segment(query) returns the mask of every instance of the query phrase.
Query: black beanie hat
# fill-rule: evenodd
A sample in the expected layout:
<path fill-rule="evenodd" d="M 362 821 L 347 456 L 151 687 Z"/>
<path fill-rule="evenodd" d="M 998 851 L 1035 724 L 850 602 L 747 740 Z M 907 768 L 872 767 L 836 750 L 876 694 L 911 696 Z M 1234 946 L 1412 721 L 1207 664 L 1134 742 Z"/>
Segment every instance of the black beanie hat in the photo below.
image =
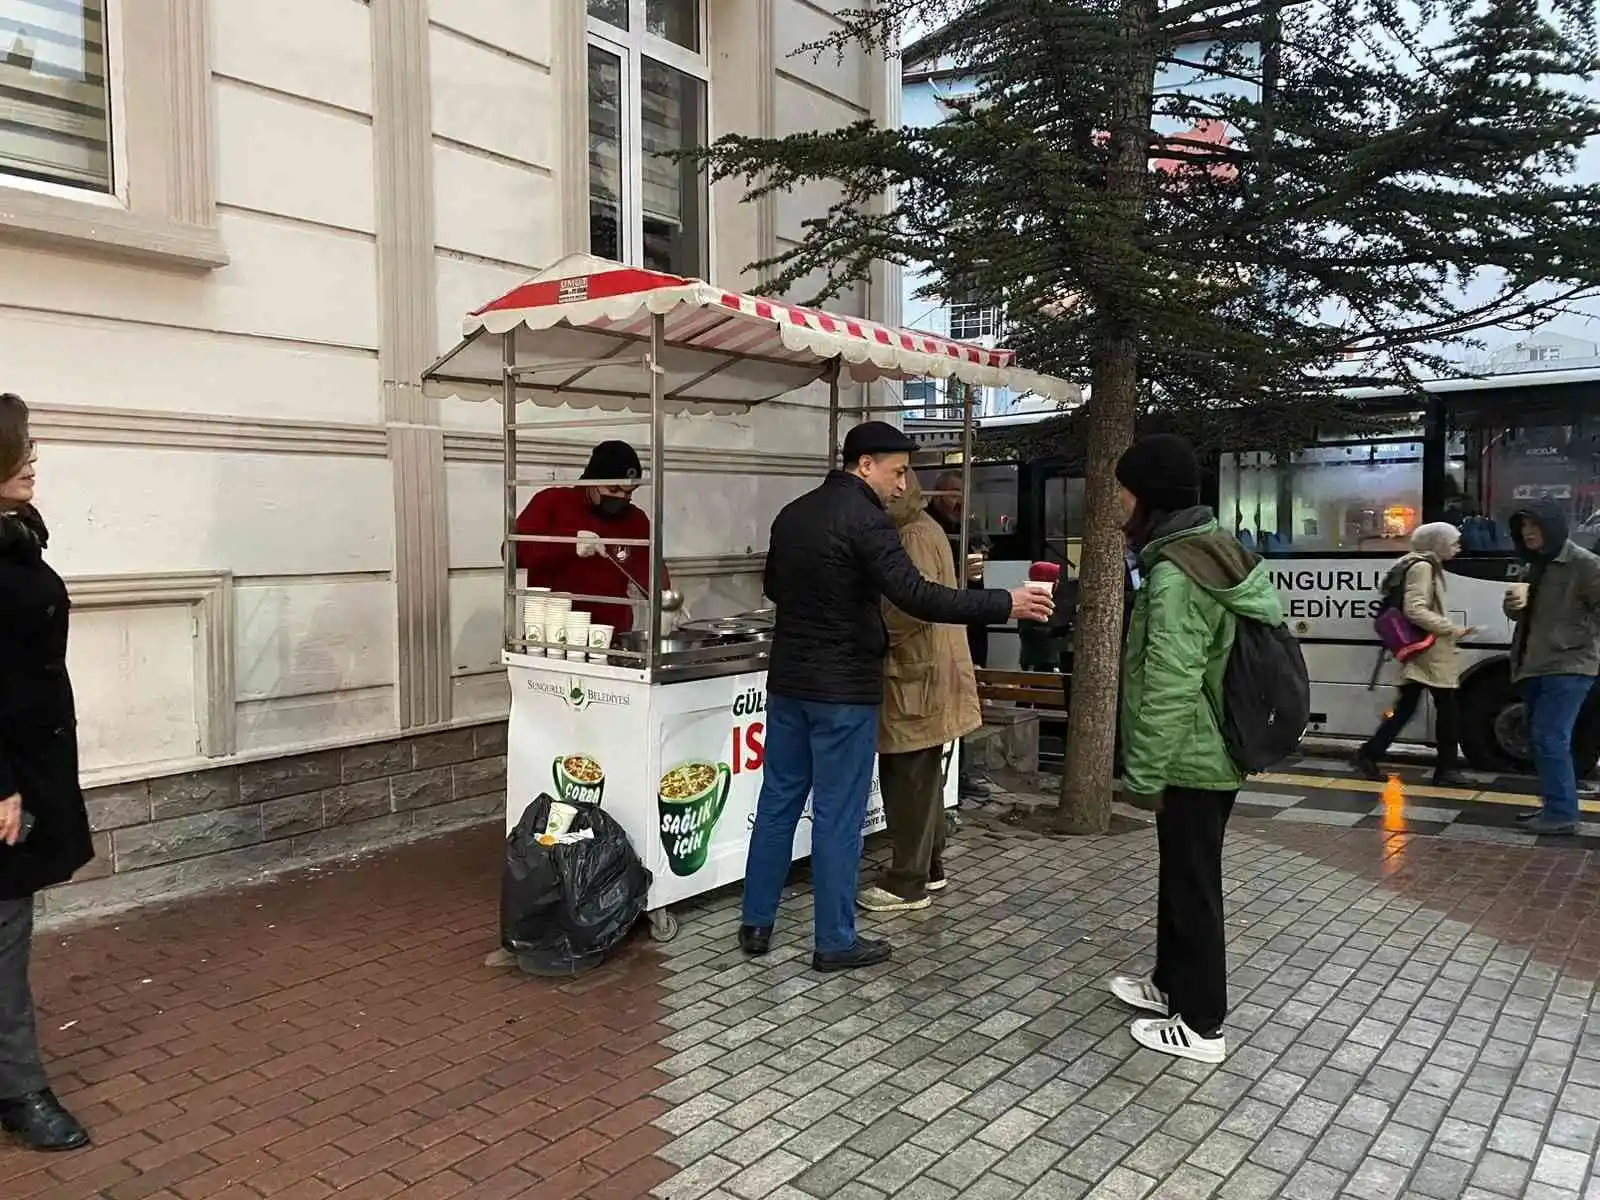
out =
<path fill-rule="evenodd" d="M 603 480 L 607 481 L 636 480 L 642 478 L 642 466 L 638 455 L 632 446 L 622 440 L 607 440 L 596 445 L 580 478 L 584 480 Z"/>
<path fill-rule="evenodd" d="M 1165 434 L 1142 438 L 1127 450 L 1118 461 L 1115 472 L 1118 482 L 1140 502 L 1146 512 L 1172 512 L 1198 505 L 1200 501 L 1200 471 L 1198 459 L 1191 445 L 1181 437 Z"/>

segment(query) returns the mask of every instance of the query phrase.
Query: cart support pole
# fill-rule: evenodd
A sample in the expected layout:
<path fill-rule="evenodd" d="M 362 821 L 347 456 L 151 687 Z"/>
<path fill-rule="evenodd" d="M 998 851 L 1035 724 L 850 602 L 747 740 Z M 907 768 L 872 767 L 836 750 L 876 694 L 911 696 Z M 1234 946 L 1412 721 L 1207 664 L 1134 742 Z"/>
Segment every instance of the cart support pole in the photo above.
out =
<path fill-rule="evenodd" d="M 512 540 L 518 515 L 517 500 L 518 457 L 517 452 L 517 391 L 515 334 L 513 330 L 503 335 L 503 392 L 502 396 L 504 475 L 503 481 L 505 537 L 503 547 L 505 648 L 511 651 L 515 642 L 525 635 L 520 627 L 520 607 L 517 591 L 517 546 Z"/>
<path fill-rule="evenodd" d="M 657 314 L 652 319 L 649 369 L 651 410 L 651 469 L 652 519 L 649 580 L 650 590 L 647 620 L 648 634 L 646 669 L 653 679 L 661 635 L 661 596 L 665 574 L 664 555 L 665 482 L 664 477 L 664 435 L 665 421 L 661 361 L 664 345 L 664 316 Z"/>
<path fill-rule="evenodd" d="M 839 379 L 841 362 L 836 359 L 829 375 L 829 437 L 827 451 L 828 462 L 827 469 L 831 470 L 836 466 L 840 448 L 838 430 L 840 415 L 840 396 Z"/>
<path fill-rule="evenodd" d="M 967 557 L 970 551 L 970 534 L 971 522 L 970 513 L 973 442 L 973 386 L 963 382 L 962 468 L 961 473 L 961 523 L 959 545 L 958 577 L 961 587 L 967 586 Z"/>

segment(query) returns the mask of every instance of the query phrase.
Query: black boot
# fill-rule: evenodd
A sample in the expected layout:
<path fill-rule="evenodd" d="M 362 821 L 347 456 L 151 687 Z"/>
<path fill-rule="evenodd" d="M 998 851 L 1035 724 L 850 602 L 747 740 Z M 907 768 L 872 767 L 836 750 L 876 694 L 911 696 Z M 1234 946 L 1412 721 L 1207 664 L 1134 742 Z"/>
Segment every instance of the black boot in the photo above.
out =
<path fill-rule="evenodd" d="M 16 1135 L 31 1149 L 42 1151 L 69 1151 L 87 1146 L 90 1141 L 88 1133 L 73 1115 L 63 1107 L 51 1091 L 46 1089 L 19 1097 L 0 1101 L 0 1128 Z"/>
<path fill-rule="evenodd" d="M 824 952 L 816 950 L 813 955 L 813 969 L 825 973 L 863 968 L 887 962 L 892 954 L 889 942 L 858 938 L 854 945 L 845 950 Z"/>
<path fill-rule="evenodd" d="M 752 957 L 765 955 L 769 952 L 773 926 L 741 925 L 738 936 L 739 945 L 745 954 Z"/>
<path fill-rule="evenodd" d="M 1386 781 L 1386 776 L 1374 758 L 1364 749 L 1353 755 L 1350 761 L 1352 768 L 1362 777 L 1371 781 L 1382 782 Z"/>

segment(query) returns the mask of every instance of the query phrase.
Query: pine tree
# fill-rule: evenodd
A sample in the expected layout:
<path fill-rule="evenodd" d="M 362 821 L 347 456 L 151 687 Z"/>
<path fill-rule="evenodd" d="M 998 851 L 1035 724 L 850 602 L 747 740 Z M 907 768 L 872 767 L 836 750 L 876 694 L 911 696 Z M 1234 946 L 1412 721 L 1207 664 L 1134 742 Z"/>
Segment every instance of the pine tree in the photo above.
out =
<path fill-rule="evenodd" d="M 837 35 L 807 50 L 827 54 L 854 40 L 892 55 L 906 20 L 937 28 L 920 46 L 975 76 L 978 90 L 936 128 L 876 128 L 872 122 L 778 139 L 723 137 L 705 154 L 714 178 L 745 179 L 750 197 L 824 180 L 839 189 L 832 208 L 808 222 L 803 241 L 762 265 L 774 292 L 788 292 L 819 270 L 830 280 L 817 303 L 866 278 L 877 259 L 926 271 L 930 294 L 1004 307 L 1010 343 L 1027 366 L 1091 384 L 1081 428 L 1087 472 L 1087 506 L 1073 699 L 1058 829 L 1094 833 L 1108 828 L 1122 598 L 1121 511 L 1113 470 L 1143 408 L 1193 414 L 1294 404 L 1304 417 L 1348 385 L 1404 383 L 1451 370 L 1448 353 L 1488 327 L 1533 323 L 1600 292 L 1600 187 L 1570 181 L 1576 155 L 1600 128 L 1600 107 L 1582 91 L 1595 66 L 1595 0 L 1167 0 L 880 0 L 842 15 Z M 1177 70 L 1196 82 L 1159 88 Z"/>

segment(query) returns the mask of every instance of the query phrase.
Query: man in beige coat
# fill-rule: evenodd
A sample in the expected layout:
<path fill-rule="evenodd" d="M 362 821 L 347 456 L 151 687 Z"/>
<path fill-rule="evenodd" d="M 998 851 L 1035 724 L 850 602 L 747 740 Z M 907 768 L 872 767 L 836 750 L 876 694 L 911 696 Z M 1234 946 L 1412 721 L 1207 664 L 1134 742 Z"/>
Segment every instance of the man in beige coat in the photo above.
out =
<path fill-rule="evenodd" d="M 981 712 L 965 629 L 956 626 L 931 624 L 914 619 L 884 600 L 883 606 L 890 647 L 885 667 L 885 693 L 880 711 L 878 743 L 880 785 L 894 858 L 880 885 L 866 889 L 857 901 L 866 911 L 889 912 L 925 908 L 931 903 L 928 893 L 945 887 L 942 857 L 945 823 L 942 803 L 948 746 L 981 726 Z M 954 562 L 944 530 L 925 512 L 921 489 L 914 476 L 908 476 L 906 492 L 886 505 L 909 558 L 927 580 L 949 588 L 958 585 Z"/>

